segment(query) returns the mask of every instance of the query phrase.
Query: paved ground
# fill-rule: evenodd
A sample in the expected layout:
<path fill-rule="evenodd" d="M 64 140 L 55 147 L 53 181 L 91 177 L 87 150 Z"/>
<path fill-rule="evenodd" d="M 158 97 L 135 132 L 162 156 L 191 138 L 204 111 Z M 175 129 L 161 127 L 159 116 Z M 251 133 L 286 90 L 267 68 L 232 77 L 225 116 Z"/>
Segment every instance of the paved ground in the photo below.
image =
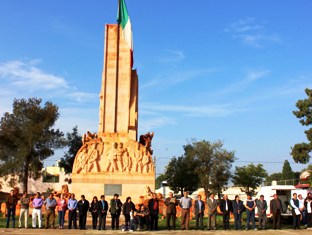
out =
<path fill-rule="evenodd" d="M 312 235 L 312 230 L 308 230 L 304 229 L 300 230 L 271 230 L 259 231 L 261 230 L 255 231 L 251 230 L 247 231 L 232 231 L 234 230 L 228 231 L 221 230 L 211 231 L 199 231 L 193 230 L 183 231 L 179 230 L 171 231 L 165 230 L 149 232 L 145 231 L 125 232 L 120 230 L 116 231 L 109 230 L 101 231 L 89 229 L 87 230 L 72 230 L 64 229 L 62 230 L 56 229 L 9 229 L 0 228 L 0 234 L 9 234 L 7 235 L 16 234 L 30 235 L 43 234 L 47 235 L 52 234 L 56 235 L 62 234 L 66 235 L 81 234 L 130 234 L 151 235 L 180 234 L 194 234 L 198 235 L 202 234 L 209 235 L 225 235 L 229 234 L 234 235 L 247 235 L 251 234 L 262 235 L 294 235 L 298 234 L 307 235 Z"/>

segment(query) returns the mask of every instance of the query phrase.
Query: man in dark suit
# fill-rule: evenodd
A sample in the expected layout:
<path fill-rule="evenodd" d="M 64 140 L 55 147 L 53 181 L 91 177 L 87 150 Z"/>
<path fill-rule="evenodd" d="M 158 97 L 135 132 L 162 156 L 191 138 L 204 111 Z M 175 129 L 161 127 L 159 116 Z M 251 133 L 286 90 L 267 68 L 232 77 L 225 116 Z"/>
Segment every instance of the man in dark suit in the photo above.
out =
<path fill-rule="evenodd" d="M 89 201 L 85 199 L 85 196 L 83 195 L 81 195 L 81 200 L 78 201 L 77 207 L 79 214 L 79 229 L 81 230 L 86 229 L 86 225 L 87 213 L 89 209 Z"/>
<path fill-rule="evenodd" d="M 274 194 L 273 197 L 275 198 L 270 201 L 270 213 L 272 214 L 273 220 L 273 228 L 276 229 L 281 229 L 281 224 L 280 224 L 282 208 L 282 203 L 280 199 L 279 199 L 277 194 Z"/>
<path fill-rule="evenodd" d="M 106 200 L 104 195 L 101 195 L 101 200 L 98 201 L 97 206 L 97 210 L 99 218 L 99 225 L 98 230 L 105 230 L 106 228 L 106 219 L 108 208 L 108 204 Z"/>
<path fill-rule="evenodd" d="M 194 205 L 194 210 L 196 221 L 196 230 L 200 227 L 201 230 L 203 230 L 203 218 L 205 209 L 205 205 L 204 201 L 201 200 L 201 195 L 198 195 L 197 200 L 195 200 Z"/>
<path fill-rule="evenodd" d="M 220 202 L 220 209 L 222 213 L 223 217 L 223 225 L 225 230 L 228 230 L 229 228 L 230 213 L 233 209 L 232 206 L 232 202 L 228 199 L 228 195 L 225 194 Z"/>
<path fill-rule="evenodd" d="M 168 198 L 166 198 L 164 203 L 167 207 L 166 212 L 166 219 L 167 229 L 169 230 L 171 229 L 170 225 L 170 221 L 172 217 L 173 226 L 173 229 L 177 228 L 176 227 L 176 206 L 178 205 L 178 201 L 173 197 L 173 193 L 171 191 Z"/>
<path fill-rule="evenodd" d="M 150 230 L 158 230 L 158 225 L 159 207 L 159 202 L 157 198 L 157 194 L 155 193 L 153 193 L 153 198 L 148 201 L 148 208 L 150 212 Z"/>
<path fill-rule="evenodd" d="M 266 200 L 264 200 L 264 195 L 260 195 L 260 197 L 256 202 L 256 204 L 258 212 L 259 228 L 260 229 L 266 229 L 266 223 L 267 219 L 266 212 L 267 208 L 268 208 Z"/>
<path fill-rule="evenodd" d="M 111 220 L 112 218 L 111 225 L 113 231 L 116 227 L 117 231 L 119 228 L 119 218 L 121 213 L 122 203 L 119 198 L 119 196 L 118 194 L 114 194 L 114 198 L 110 200 L 110 210 L 109 210 L 111 214 Z"/>

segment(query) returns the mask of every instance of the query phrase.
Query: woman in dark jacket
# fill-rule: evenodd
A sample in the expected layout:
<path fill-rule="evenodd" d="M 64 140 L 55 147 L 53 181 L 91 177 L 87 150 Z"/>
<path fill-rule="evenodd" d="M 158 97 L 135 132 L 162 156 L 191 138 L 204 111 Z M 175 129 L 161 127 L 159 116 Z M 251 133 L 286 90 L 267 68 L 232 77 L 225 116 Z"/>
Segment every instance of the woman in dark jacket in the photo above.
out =
<path fill-rule="evenodd" d="M 245 207 L 243 203 L 240 199 L 238 195 L 237 196 L 236 194 L 235 199 L 232 203 L 234 218 L 234 226 L 235 230 L 241 230 L 242 217 L 242 213 L 245 211 Z"/>
<path fill-rule="evenodd" d="M 92 223 L 93 229 L 96 229 L 97 226 L 98 214 L 97 208 L 98 200 L 96 196 L 94 196 L 92 201 L 91 204 L 89 211 L 91 212 L 92 218 Z"/>
<path fill-rule="evenodd" d="M 126 201 L 123 205 L 123 213 L 125 217 L 125 222 L 127 231 L 130 227 L 130 212 L 133 211 L 137 211 L 134 204 L 131 200 L 131 197 L 127 197 Z"/>

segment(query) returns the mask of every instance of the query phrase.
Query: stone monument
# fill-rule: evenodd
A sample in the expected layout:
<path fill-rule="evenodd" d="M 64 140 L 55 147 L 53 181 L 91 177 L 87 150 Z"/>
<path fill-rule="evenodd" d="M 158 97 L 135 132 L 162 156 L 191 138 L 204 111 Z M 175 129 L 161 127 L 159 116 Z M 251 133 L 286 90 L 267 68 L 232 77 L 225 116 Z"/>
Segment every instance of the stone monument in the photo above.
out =
<path fill-rule="evenodd" d="M 76 155 L 73 167 L 72 178 L 72 190 L 78 199 L 83 193 L 87 199 L 104 194 L 109 198 L 118 193 L 123 201 L 130 195 L 135 203 L 139 201 L 140 196 L 144 194 L 146 186 L 155 191 L 155 164 L 152 154 L 151 143 L 154 133 L 149 133 L 140 136 L 138 141 L 138 76 L 136 70 L 132 70 L 132 56 L 122 35 L 121 28 L 116 24 L 107 24 L 105 28 L 104 61 L 100 96 L 99 119 L 99 124 L 98 133 L 93 133 L 87 132 L 83 137 L 82 141 L 83 145 Z"/>

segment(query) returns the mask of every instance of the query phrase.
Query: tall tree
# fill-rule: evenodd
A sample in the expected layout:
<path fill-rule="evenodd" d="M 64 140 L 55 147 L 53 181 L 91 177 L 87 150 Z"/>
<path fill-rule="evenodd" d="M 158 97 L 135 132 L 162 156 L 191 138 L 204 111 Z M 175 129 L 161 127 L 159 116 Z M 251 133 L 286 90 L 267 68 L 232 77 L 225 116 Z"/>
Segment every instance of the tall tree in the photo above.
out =
<path fill-rule="evenodd" d="M 234 177 L 233 175 L 232 180 L 232 181 L 234 185 L 238 186 L 243 187 L 245 192 L 247 193 L 251 193 L 259 186 L 260 186 L 263 181 L 266 176 L 267 178 L 267 173 L 262 164 L 255 165 L 251 163 L 249 165 L 241 167 L 235 167 Z"/>
<path fill-rule="evenodd" d="M 297 101 L 296 105 L 298 109 L 297 111 L 293 111 L 293 114 L 298 118 L 300 123 L 304 126 L 311 126 L 312 124 L 312 89 L 305 88 L 305 92 L 308 97 L 305 99 Z M 305 131 L 308 141 L 308 143 L 302 142 L 303 143 L 298 143 L 293 146 L 292 149 L 291 153 L 295 162 L 298 163 L 298 162 L 304 164 L 308 163 L 310 158 L 310 154 L 312 150 L 312 126 L 311 128 Z"/>
<path fill-rule="evenodd" d="M 23 190 L 27 192 L 28 186 L 28 178 L 30 177 L 36 179 L 40 176 L 41 171 L 43 167 L 43 161 L 54 154 L 54 149 L 63 148 L 65 144 L 62 131 L 53 128 L 55 123 L 59 116 L 58 107 L 50 102 L 46 102 L 42 108 L 41 105 L 42 100 L 38 98 L 29 98 L 28 100 L 24 99 L 15 99 L 13 103 L 13 113 L 6 112 L 0 122 L 0 174 L 3 176 L 11 174 L 18 175 L 20 180 L 23 184 Z"/>
<path fill-rule="evenodd" d="M 199 179 L 199 186 L 204 188 L 206 196 L 211 191 L 217 193 L 221 193 L 222 189 L 227 183 L 231 175 L 230 171 L 232 164 L 235 160 L 235 156 L 234 151 L 228 151 L 223 148 L 223 142 L 219 140 L 212 143 L 205 140 L 199 141 L 194 140 L 184 147 L 185 155 L 189 162 L 194 162 L 194 171 L 197 175 Z"/>
<path fill-rule="evenodd" d="M 65 154 L 63 158 L 60 159 L 59 166 L 64 168 L 66 174 L 67 173 L 71 173 L 72 171 L 73 165 L 75 158 L 76 155 L 79 149 L 81 148 L 82 144 L 82 137 L 78 132 L 78 128 L 77 126 L 73 127 L 73 128 L 71 133 L 68 132 L 66 136 L 67 138 L 67 144 L 68 150 Z"/>
<path fill-rule="evenodd" d="M 294 179 L 295 177 L 295 176 L 294 172 L 293 172 L 289 162 L 290 161 L 286 160 L 285 159 L 282 171 L 281 179 L 283 180 L 287 180 Z"/>
<path fill-rule="evenodd" d="M 176 192 L 180 191 L 182 196 L 185 190 L 192 191 L 196 190 L 198 186 L 198 182 L 199 182 L 197 175 L 195 174 L 193 166 L 187 160 L 184 156 L 180 156 L 182 157 L 173 157 L 167 166 L 166 166 L 164 175 L 167 180 L 168 186 L 173 190 Z"/>

